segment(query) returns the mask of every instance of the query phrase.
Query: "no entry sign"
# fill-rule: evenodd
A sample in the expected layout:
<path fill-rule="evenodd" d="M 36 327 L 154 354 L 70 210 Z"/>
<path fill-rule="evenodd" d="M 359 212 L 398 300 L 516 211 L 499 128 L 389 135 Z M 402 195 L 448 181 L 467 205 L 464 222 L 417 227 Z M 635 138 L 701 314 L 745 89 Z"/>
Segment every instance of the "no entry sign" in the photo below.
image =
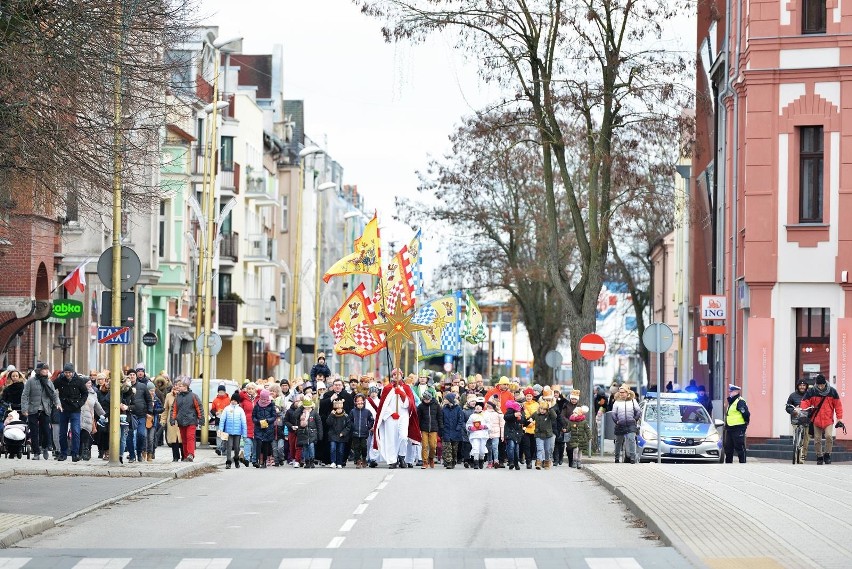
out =
<path fill-rule="evenodd" d="M 591 333 L 581 337 L 579 345 L 579 353 L 585 360 L 594 361 L 601 359 L 605 355 L 606 349 L 606 342 L 599 334 Z"/>

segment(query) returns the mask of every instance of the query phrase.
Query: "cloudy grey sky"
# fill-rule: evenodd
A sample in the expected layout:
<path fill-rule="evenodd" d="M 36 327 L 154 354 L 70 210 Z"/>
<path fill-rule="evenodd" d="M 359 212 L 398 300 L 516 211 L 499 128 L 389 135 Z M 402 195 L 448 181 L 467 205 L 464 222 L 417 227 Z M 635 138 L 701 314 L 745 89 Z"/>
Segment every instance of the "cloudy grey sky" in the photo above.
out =
<path fill-rule="evenodd" d="M 288 99 L 305 99 L 307 135 L 323 144 L 344 169 L 345 183 L 356 184 L 366 197 L 368 209 L 378 208 L 385 240 L 408 241 L 412 231 L 391 222 L 395 195 L 415 196 L 418 181 L 415 172 L 425 167 L 430 156 L 442 156 L 449 148 L 448 137 L 460 119 L 490 100 L 471 67 L 440 35 L 423 46 L 385 44 L 377 21 L 365 17 L 349 0 L 202 0 L 201 7 L 205 23 L 220 26 L 220 36 L 243 35 L 245 53 L 269 53 L 276 42 L 284 46 L 284 96 Z M 433 239 L 424 245 L 426 255 L 438 248 Z"/>

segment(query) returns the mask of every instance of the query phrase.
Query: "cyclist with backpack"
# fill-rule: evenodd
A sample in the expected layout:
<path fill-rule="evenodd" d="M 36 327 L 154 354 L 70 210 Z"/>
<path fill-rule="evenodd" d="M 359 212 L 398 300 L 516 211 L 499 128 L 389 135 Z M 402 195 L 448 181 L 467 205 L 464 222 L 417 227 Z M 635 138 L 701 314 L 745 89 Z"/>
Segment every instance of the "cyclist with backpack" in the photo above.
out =
<path fill-rule="evenodd" d="M 814 386 L 807 390 L 801 402 L 800 407 L 812 407 L 811 419 L 812 423 L 817 465 L 831 464 L 831 452 L 833 444 L 833 428 L 847 430 L 842 422 L 843 414 L 842 403 L 836 390 L 828 385 L 826 378 L 821 374 L 816 376 Z M 823 450 L 823 437 L 825 437 L 825 445 Z"/>

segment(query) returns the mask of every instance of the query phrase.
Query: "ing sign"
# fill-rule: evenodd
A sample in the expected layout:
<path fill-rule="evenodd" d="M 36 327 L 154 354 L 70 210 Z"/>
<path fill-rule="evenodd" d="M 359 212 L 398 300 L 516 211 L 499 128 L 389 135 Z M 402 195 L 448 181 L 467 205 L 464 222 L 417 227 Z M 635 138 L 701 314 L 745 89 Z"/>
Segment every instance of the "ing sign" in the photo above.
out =
<path fill-rule="evenodd" d="M 727 297 L 718 295 L 702 295 L 700 298 L 700 307 L 701 313 L 700 318 L 703 320 L 726 320 L 727 316 Z"/>

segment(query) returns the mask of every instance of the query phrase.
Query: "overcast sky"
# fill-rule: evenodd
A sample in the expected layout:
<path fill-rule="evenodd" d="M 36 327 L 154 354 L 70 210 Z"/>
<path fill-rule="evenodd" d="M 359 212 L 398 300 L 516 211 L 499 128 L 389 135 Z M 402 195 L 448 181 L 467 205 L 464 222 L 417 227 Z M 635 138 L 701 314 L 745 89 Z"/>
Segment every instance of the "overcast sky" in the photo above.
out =
<path fill-rule="evenodd" d="M 384 240 L 396 240 L 398 248 L 413 235 L 409 228 L 391 223 L 395 195 L 415 196 L 418 181 L 415 170 L 424 169 L 430 156 L 442 156 L 449 148 L 448 137 L 461 118 L 489 101 L 471 66 L 439 35 L 425 46 L 393 45 L 383 42 L 378 22 L 362 15 L 350 0 L 202 0 L 201 5 L 205 23 L 220 26 L 220 37 L 244 36 L 243 51 L 247 53 L 270 53 L 274 43 L 284 45 L 284 99 L 304 99 L 306 134 L 321 144 L 344 169 L 344 183 L 357 185 L 366 198 L 368 209 L 378 208 Z M 426 240 L 424 252 L 427 256 L 437 251 L 435 240 Z"/>

